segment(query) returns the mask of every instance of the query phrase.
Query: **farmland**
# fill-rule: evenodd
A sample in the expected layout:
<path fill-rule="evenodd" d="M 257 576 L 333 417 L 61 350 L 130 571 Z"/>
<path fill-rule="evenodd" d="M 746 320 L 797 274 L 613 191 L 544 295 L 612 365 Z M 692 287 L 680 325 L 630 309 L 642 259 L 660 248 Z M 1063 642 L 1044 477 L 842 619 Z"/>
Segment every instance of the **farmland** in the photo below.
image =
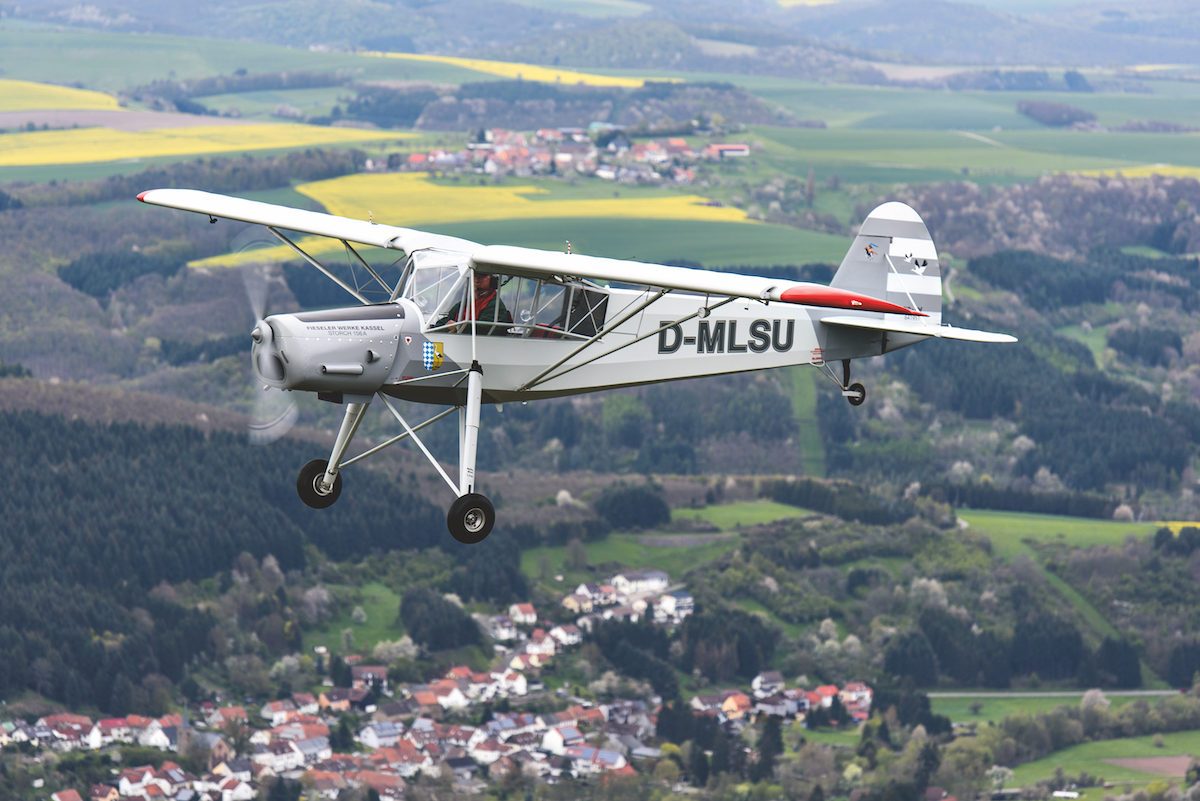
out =
<path fill-rule="evenodd" d="M 1008 786 L 1017 787 L 1035 783 L 1038 779 L 1053 775 L 1056 767 L 1061 766 L 1066 774 L 1077 775 L 1082 771 L 1115 782 L 1149 782 L 1157 777 L 1150 774 L 1105 762 L 1105 759 L 1150 758 L 1200 754 L 1200 730 L 1161 735 L 1165 746 L 1156 749 L 1150 736 L 1119 739 L 1083 744 L 1064 749 L 1045 758 L 1024 764 L 1015 769 L 1015 774 Z"/>
<path fill-rule="evenodd" d="M 25 111 L 48 109 L 67 109 L 116 110 L 120 109 L 117 99 L 105 93 L 24 81 L 0 79 L 0 112 Z"/>
<path fill-rule="evenodd" d="M 290 124 L 251 124 L 240 126 L 201 126 L 130 132 L 99 128 L 28 132 L 5 136 L 5 148 L 0 151 L 0 166 L 23 166 L 77 164 L 128 159 L 224 153 L 386 140 L 404 139 L 413 135 L 396 132 L 381 133 L 343 128 L 328 128 Z"/>
<path fill-rule="evenodd" d="M 417 62 L 442 64 L 512 80 L 528 80 L 552 83 L 577 84 L 592 86 L 616 86 L 631 88 L 643 86 L 646 79 L 600 75 L 516 62 L 505 62 L 489 60 L 389 52 L 385 53 L 368 53 L 363 55 Z"/>

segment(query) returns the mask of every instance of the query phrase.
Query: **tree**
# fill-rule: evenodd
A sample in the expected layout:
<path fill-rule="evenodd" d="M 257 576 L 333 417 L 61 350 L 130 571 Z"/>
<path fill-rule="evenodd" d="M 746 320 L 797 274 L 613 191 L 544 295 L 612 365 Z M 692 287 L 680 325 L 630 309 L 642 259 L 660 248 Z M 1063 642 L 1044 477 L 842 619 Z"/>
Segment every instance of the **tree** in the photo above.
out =
<path fill-rule="evenodd" d="M 426 645 L 432 652 L 479 644 L 480 636 L 478 627 L 472 618 L 461 608 L 428 587 L 418 586 L 407 591 L 401 601 L 400 616 L 406 630 L 415 642 Z"/>
<path fill-rule="evenodd" d="M 697 743 L 693 742 L 689 764 L 689 771 L 691 779 L 691 784 L 696 787 L 703 787 L 707 785 L 710 772 L 709 761 L 704 749 L 700 747 Z"/>
<path fill-rule="evenodd" d="M 814 205 L 817 194 L 815 171 L 811 166 L 807 176 L 805 188 L 805 199 L 808 206 L 811 207 Z"/>
<path fill-rule="evenodd" d="M 564 566 L 568 571 L 582 571 L 587 569 L 589 564 L 589 559 L 586 548 L 582 542 L 578 539 L 573 539 L 567 544 Z"/>
<path fill-rule="evenodd" d="M 227 742 L 234 753 L 238 757 L 247 756 L 252 752 L 250 738 L 253 733 L 243 720 L 232 718 L 227 720 L 223 728 L 223 732 Z"/>
<path fill-rule="evenodd" d="M 886 671 L 900 678 L 910 677 L 917 686 L 936 686 L 936 659 L 932 648 L 925 634 L 918 629 L 901 634 L 891 640 L 885 652 L 884 666 Z"/>
<path fill-rule="evenodd" d="M 713 753 L 711 763 L 711 774 L 715 775 L 729 772 L 731 767 L 730 754 L 730 745 L 728 737 L 721 730 L 716 734 L 713 746 Z"/>
<path fill-rule="evenodd" d="M 618 482 L 605 489 L 595 503 L 595 511 L 616 529 L 648 528 L 670 522 L 670 511 L 658 488 L 649 484 L 638 486 L 627 485 L 623 482 Z"/>
<path fill-rule="evenodd" d="M 753 765 L 750 777 L 752 781 L 770 781 L 774 776 L 776 758 L 783 750 L 781 727 L 781 719 L 777 716 L 773 715 L 768 717 L 758 744 L 758 761 Z"/>

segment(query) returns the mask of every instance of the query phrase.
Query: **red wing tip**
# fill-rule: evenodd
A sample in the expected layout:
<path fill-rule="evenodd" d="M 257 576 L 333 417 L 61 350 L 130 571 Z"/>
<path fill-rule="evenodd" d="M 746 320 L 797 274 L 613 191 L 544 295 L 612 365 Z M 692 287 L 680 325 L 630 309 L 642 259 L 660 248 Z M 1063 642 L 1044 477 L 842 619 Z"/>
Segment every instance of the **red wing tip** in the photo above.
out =
<path fill-rule="evenodd" d="M 143 202 L 145 202 L 145 196 L 148 192 L 150 190 L 147 190 L 142 192 L 137 195 L 137 200 Z"/>

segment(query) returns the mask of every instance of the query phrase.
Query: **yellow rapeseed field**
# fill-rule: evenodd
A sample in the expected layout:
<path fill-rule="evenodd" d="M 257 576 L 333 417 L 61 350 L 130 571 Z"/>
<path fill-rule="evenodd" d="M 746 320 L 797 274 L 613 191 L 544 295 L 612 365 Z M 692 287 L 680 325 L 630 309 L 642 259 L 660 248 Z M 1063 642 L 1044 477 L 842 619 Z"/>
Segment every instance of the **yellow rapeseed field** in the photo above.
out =
<path fill-rule="evenodd" d="M 73 88 L 24 81 L 0 79 L 0 112 L 43 110 L 121 110 L 115 98 L 103 93 Z"/>
<path fill-rule="evenodd" d="M 440 56 L 387 52 L 368 52 L 363 55 L 418 61 L 435 62 L 511 79 L 520 79 L 540 82 L 633 88 L 641 87 L 649 79 L 606 76 L 523 63 Z M 681 79 L 651 79 L 657 81 L 681 82 Z"/>
<path fill-rule="evenodd" d="M 126 132 L 105 128 L 88 128 L 31 132 L 6 135 L 0 148 L 0 166 L 20 166 L 74 164 L 167 156 L 179 156 L 325 145 L 334 143 L 391 140 L 409 138 L 415 134 L 289 124 L 249 124 L 251 125 L 201 126 Z"/>
<path fill-rule="evenodd" d="M 533 200 L 528 196 L 549 193 L 534 186 L 445 186 L 429 182 L 423 173 L 359 174 L 301 185 L 296 190 L 322 203 L 331 214 L 358 219 L 372 218 L 377 222 L 411 228 L 458 222 L 563 218 L 613 218 L 755 223 L 740 208 L 704 206 L 705 198 L 695 195 L 677 195 L 649 198 L 617 198 L 562 200 Z M 233 266 L 249 258 L 256 260 L 285 261 L 295 258 L 295 253 L 285 246 L 255 252 L 252 257 L 222 256 L 194 262 L 192 266 Z M 305 240 L 304 248 L 315 255 L 343 251 L 340 241 L 311 237 Z"/>
<path fill-rule="evenodd" d="M 1094 176 L 1114 176 L 1119 172 L 1121 176 L 1131 178 L 1139 178 L 1157 175 L 1174 177 L 1195 178 L 1200 179 L 1200 167 L 1179 165 L 1161 164 L 1146 165 L 1138 167 L 1122 168 L 1116 171 L 1112 170 L 1097 170 L 1081 171 L 1080 174 Z"/>

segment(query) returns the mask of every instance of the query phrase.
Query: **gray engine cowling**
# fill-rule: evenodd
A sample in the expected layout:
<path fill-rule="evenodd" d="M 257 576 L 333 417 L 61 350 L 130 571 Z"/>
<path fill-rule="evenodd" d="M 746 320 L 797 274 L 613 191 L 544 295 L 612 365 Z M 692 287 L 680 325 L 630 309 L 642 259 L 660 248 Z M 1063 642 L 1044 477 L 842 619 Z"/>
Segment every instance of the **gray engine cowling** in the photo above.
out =
<path fill-rule="evenodd" d="M 290 390 L 340 392 L 365 395 L 374 393 L 387 379 L 400 347 L 400 334 L 406 313 L 399 303 L 383 304 L 270 316 L 256 329 L 252 357 L 256 376 L 267 385 Z"/>

